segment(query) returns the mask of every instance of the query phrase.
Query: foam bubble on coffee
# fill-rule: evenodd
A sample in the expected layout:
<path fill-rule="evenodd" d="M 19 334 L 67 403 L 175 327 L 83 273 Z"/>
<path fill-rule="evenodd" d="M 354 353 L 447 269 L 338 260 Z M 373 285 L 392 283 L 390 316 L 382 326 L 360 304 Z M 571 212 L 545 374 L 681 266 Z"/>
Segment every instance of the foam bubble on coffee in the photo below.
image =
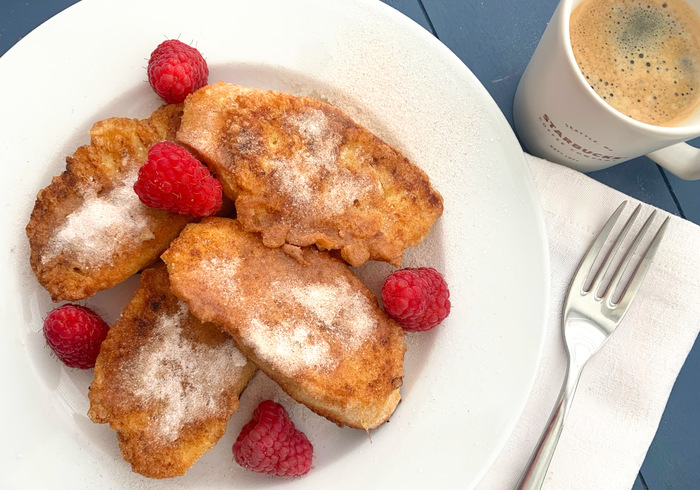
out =
<path fill-rule="evenodd" d="M 612 107 L 634 119 L 654 125 L 671 126 L 680 123 L 691 115 L 700 103 L 700 17 L 692 8 L 681 0 L 584 0 L 572 13 L 570 20 L 571 45 L 579 68 L 592 88 Z"/>

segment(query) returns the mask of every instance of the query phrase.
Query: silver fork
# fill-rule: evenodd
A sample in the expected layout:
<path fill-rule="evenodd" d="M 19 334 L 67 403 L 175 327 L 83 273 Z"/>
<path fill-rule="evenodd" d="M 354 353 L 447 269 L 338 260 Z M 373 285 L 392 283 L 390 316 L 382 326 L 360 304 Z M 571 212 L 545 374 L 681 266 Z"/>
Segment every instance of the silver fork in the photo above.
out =
<path fill-rule="evenodd" d="M 614 212 L 584 257 L 571 283 L 563 311 L 562 331 L 568 354 L 568 364 L 563 386 L 546 427 L 517 486 L 518 490 L 541 488 L 554 453 L 582 371 L 587 361 L 596 353 L 618 326 L 638 291 L 666 230 L 669 218 L 663 222 L 631 276 L 621 295 L 616 292 L 635 251 L 639 246 L 650 227 L 656 211 L 649 216 L 620 263 L 604 292 L 598 295 L 598 291 L 607 272 L 640 211 L 641 205 L 637 206 L 618 235 L 590 285 L 586 287 L 588 278 L 599 254 L 626 205 L 626 200 Z"/>

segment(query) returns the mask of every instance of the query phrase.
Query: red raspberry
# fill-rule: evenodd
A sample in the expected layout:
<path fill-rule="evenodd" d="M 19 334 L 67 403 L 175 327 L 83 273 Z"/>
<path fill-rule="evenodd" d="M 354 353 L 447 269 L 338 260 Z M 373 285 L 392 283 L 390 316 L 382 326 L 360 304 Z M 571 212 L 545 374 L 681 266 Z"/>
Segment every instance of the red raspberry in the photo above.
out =
<path fill-rule="evenodd" d="M 446 283 L 441 274 L 432 268 L 407 268 L 395 272 L 388 276 L 382 288 L 382 295 L 385 311 L 401 325 L 406 331 L 426 331 L 432 329 L 446 318 L 450 311 L 449 291 Z"/>
<path fill-rule="evenodd" d="M 70 367 L 85 369 L 93 368 L 100 350 L 101 343 L 106 338 L 109 327 L 105 321 L 93 311 L 86 307 L 70 304 L 66 304 L 51 311 L 44 322 L 43 333 L 48 344 L 60 360 Z"/>
<path fill-rule="evenodd" d="M 175 213 L 199 217 L 210 216 L 220 209 L 222 202 L 222 184 L 210 174 L 209 170 L 183 147 L 167 141 L 153 145 L 149 150 L 147 163 L 140 168 L 137 181 L 134 185 L 134 189 L 142 202 L 147 206 L 170 211 Z"/>
<path fill-rule="evenodd" d="M 206 62 L 198 50 L 177 40 L 166 40 L 153 51 L 150 57 L 147 70 L 149 82 L 156 93 L 168 103 L 178 103 L 183 101 L 186 96 L 207 84 L 209 71 Z"/>
<path fill-rule="evenodd" d="M 242 429 L 232 449 L 236 462 L 243 467 L 259 473 L 264 473 L 279 476 L 298 476 L 306 474 L 311 467 L 313 454 L 313 447 L 304 433 L 296 429 L 283 406 L 270 400 L 266 400 L 260 403 L 253 414 L 253 418 Z"/>

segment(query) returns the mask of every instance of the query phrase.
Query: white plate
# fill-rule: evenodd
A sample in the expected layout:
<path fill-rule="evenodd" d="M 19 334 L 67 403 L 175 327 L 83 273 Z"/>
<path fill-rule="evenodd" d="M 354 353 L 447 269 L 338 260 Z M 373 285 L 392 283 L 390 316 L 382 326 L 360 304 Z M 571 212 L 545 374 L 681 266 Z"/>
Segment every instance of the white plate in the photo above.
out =
<path fill-rule="evenodd" d="M 269 0 L 261 1 L 201 0 L 195 4 L 185 0 L 123 1 L 84 0 L 55 17 L 23 39 L 0 60 L 0 144 L 4 173 L 0 187 L 3 274 L 0 280 L 3 325 L 0 335 L 0 374 L 5 397 L 0 409 L 4 427 L 0 452 L 0 488 L 43 484 L 52 488 L 215 487 L 259 488 L 274 485 L 310 488 L 357 488 L 387 484 L 451 488 L 473 486 L 497 455 L 525 404 L 540 356 L 548 290 L 548 256 L 538 200 L 517 141 L 494 102 L 470 71 L 432 35 L 389 7 L 375 1 Z M 53 306 L 30 272 L 24 229 L 37 192 L 64 168 L 64 157 L 89 140 L 86 133 L 94 121 L 111 116 L 145 117 L 160 103 L 146 82 L 145 66 L 148 55 L 166 36 L 194 42 L 208 60 L 212 81 L 220 80 L 319 97 L 337 105 L 401 150 L 428 173 L 445 200 L 445 212 L 426 242 L 408 253 L 405 265 L 428 265 L 444 271 L 451 290 L 453 310 L 447 322 L 430 333 L 410 335 L 402 402 L 390 422 L 367 437 L 362 431 L 339 429 L 283 397 L 265 377 L 257 377 L 244 395 L 241 410 L 232 418 L 227 435 L 183 477 L 165 482 L 148 480 L 132 473 L 119 454 L 114 433 L 108 427 L 88 421 L 86 393 L 93 373 L 64 368 L 50 353 L 41 336 L 42 319 Z M 229 448 L 258 401 L 268 396 L 281 398 L 315 446 L 314 468 L 304 479 L 276 479 L 247 472 L 233 463 Z M 113 321 L 135 287 L 132 281 L 83 302 Z M 374 264 L 360 272 L 375 291 L 389 267 Z"/>

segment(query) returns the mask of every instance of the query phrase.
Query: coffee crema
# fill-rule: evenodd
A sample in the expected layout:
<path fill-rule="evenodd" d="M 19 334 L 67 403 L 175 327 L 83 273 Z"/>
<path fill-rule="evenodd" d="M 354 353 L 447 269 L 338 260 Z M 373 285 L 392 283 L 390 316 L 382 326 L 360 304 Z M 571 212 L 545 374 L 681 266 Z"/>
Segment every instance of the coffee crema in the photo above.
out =
<path fill-rule="evenodd" d="M 700 18 L 694 9 L 681 0 L 585 0 L 573 10 L 570 19 L 570 35 L 573 52 L 580 70 L 596 93 L 615 109 L 636 120 L 653 125 L 670 126 L 679 124 L 692 115 L 700 104 Z"/>

